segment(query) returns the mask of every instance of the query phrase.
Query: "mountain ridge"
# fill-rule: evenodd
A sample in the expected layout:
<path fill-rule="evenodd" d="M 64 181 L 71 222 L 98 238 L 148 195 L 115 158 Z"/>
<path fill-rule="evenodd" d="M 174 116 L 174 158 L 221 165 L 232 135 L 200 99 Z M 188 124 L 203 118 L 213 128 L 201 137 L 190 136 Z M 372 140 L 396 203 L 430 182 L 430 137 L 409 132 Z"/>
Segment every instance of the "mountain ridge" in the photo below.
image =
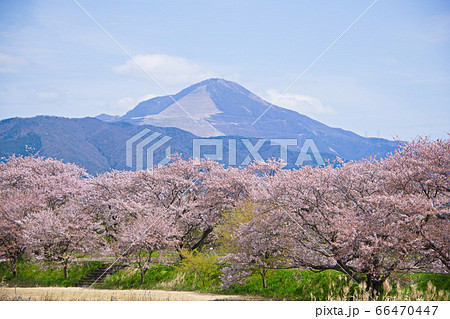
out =
<path fill-rule="evenodd" d="M 164 137 L 169 137 L 171 142 L 158 149 L 153 153 L 155 164 L 166 157 L 165 147 L 170 145 L 172 154 L 177 154 L 186 160 L 194 156 L 193 141 L 199 137 L 177 128 L 164 128 L 147 125 L 138 125 L 125 122 L 103 122 L 97 119 L 89 117 L 83 118 L 66 118 L 51 116 L 37 116 L 30 118 L 12 118 L 0 121 L 0 158 L 8 157 L 13 155 L 22 156 L 33 154 L 58 159 L 75 164 L 86 169 L 89 173 L 96 174 L 114 169 L 119 170 L 130 170 L 137 166 L 128 167 L 126 161 L 126 149 L 127 141 L 146 129 L 152 134 L 156 133 Z M 251 154 L 243 141 L 256 145 L 259 139 L 248 139 L 238 136 L 225 136 L 199 139 L 222 144 L 222 164 L 240 166 Z M 265 143 L 257 152 L 264 159 L 279 157 L 279 146 Z M 288 150 L 288 167 L 293 168 L 299 153 L 293 150 Z M 214 153 L 215 149 L 207 145 L 202 148 L 202 156 Z M 322 156 L 325 160 L 332 160 L 334 155 L 325 152 Z M 234 165 L 229 160 L 231 154 L 235 154 Z M 236 145 L 234 151 L 230 149 L 230 141 Z M 305 164 L 316 165 L 314 161 L 306 161 Z M 153 145 L 147 144 L 144 150 Z"/>
<path fill-rule="evenodd" d="M 74 163 L 95 174 L 113 169 L 122 170 L 138 168 L 138 148 L 141 153 L 140 158 L 148 164 L 148 152 L 152 152 L 152 163 L 159 163 L 165 159 L 168 151 L 172 154 L 178 154 L 186 159 L 198 156 L 216 159 L 225 166 L 230 165 L 237 166 L 244 165 L 254 159 L 264 159 L 282 157 L 282 145 L 286 145 L 285 159 L 288 168 L 294 168 L 298 164 L 316 165 L 339 157 L 345 160 L 356 160 L 375 155 L 384 156 L 398 148 L 398 142 L 375 138 L 364 138 L 352 132 L 337 128 L 332 128 L 297 112 L 272 105 L 257 96 L 239 84 L 221 79 L 209 79 L 193 85 L 171 96 L 158 97 L 142 102 L 123 116 L 111 116 L 103 113 L 96 118 L 67 118 L 51 116 L 38 116 L 30 118 L 13 118 L 0 121 L 0 157 L 7 157 L 13 155 L 27 155 L 33 153 Z M 130 138 L 134 140 L 130 150 L 135 152 L 132 159 L 127 161 L 128 147 Z M 251 125 L 268 107 L 272 107 L 255 125 Z M 190 116 L 183 111 L 184 107 Z"/>
<path fill-rule="evenodd" d="M 398 142 L 377 138 L 366 138 L 347 130 L 331 127 L 297 112 L 271 104 L 237 83 L 218 78 L 211 78 L 192 85 L 173 95 L 156 97 L 142 102 L 122 116 L 113 120 L 142 125 L 147 124 L 162 127 L 177 127 L 198 136 L 204 137 L 225 136 L 235 135 L 250 138 L 264 138 L 269 139 L 284 138 L 288 139 L 293 138 L 298 140 L 300 145 L 307 139 L 313 139 L 321 152 L 334 152 L 338 156 L 351 160 L 355 160 L 375 154 L 386 154 L 398 146 Z M 266 114 L 259 118 L 267 110 Z"/>

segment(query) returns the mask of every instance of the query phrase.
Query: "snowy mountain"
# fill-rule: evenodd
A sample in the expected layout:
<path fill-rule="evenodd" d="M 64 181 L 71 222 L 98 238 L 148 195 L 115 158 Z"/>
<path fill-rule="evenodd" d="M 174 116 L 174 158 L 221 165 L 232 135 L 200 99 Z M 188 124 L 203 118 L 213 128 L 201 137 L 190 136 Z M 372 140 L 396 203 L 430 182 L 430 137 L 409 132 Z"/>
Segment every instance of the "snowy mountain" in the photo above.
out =
<path fill-rule="evenodd" d="M 201 137 L 232 136 L 273 139 L 286 138 L 294 138 L 298 140 L 298 149 L 306 139 L 313 139 L 318 148 L 322 152 L 335 154 L 346 159 L 358 159 L 377 154 L 383 155 L 394 150 L 398 146 L 398 142 L 377 138 L 364 138 L 352 132 L 337 128 L 333 128 L 296 112 L 269 103 L 235 82 L 213 78 L 193 85 L 172 96 L 157 97 L 142 102 L 123 116 L 119 117 L 113 117 L 103 114 L 96 118 L 110 122 L 126 122 L 143 125 L 151 125 L 161 127 L 175 127 Z M 259 120 L 254 123 L 268 108 L 270 108 Z"/>

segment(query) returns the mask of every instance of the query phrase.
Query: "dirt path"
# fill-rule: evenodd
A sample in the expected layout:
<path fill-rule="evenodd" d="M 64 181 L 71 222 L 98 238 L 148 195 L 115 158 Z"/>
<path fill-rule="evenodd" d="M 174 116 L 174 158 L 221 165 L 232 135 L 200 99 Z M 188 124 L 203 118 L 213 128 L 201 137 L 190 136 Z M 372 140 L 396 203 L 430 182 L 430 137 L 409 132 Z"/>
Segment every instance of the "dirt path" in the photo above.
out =
<path fill-rule="evenodd" d="M 175 291 L 151 290 L 112 290 L 98 289 L 76 288 L 48 287 L 24 288 L 15 288 L 5 287 L 0 289 L 0 299 L 13 300 L 63 301 L 70 301 L 79 299 L 85 301 L 109 301 L 113 300 L 124 301 L 202 301 L 225 300 L 258 300 L 258 298 L 233 295 L 221 295 L 195 292 Z"/>

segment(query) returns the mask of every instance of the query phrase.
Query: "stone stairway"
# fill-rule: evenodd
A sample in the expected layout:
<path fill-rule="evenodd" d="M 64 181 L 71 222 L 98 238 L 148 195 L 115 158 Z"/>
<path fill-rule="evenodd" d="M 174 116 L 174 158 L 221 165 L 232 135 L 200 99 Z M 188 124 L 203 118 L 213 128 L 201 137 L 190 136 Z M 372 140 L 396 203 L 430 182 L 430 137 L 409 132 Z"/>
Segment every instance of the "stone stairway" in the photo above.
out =
<path fill-rule="evenodd" d="M 103 264 L 103 265 L 79 280 L 79 281 L 75 283 L 75 287 L 88 287 L 95 283 L 95 285 L 103 283 L 103 282 L 107 276 L 112 274 L 126 267 L 125 265 L 116 265 L 112 266 L 109 270 L 110 264 Z"/>

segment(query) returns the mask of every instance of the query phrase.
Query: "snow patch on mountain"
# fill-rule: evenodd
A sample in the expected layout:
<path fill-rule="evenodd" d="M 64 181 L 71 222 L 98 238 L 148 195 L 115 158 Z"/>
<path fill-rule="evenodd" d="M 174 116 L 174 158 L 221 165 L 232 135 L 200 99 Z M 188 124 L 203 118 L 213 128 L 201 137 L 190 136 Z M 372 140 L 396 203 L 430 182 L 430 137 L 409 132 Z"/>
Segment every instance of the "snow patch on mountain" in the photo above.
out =
<path fill-rule="evenodd" d="M 216 106 L 214 102 L 210 97 L 206 89 L 206 85 L 197 88 L 184 97 L 168 106 L 168 107 L 159 113 L 133 119 L 141 119 L 140 124 L 147 124 L 162 127 L 176 127 L 202 137 L 217 136 L 224 135 L 214 127 L 208 120 L 213 115 L 221 113 L 221 112 Z"/>

